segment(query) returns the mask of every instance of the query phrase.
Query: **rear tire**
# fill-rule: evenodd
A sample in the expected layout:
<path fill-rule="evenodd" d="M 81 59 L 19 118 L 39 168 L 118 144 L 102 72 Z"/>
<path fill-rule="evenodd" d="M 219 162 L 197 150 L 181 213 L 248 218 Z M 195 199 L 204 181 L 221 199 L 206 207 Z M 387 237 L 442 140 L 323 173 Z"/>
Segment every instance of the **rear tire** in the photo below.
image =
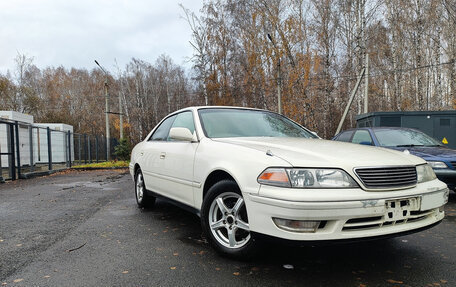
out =
<path fill-rule="evenodd" d="M 253 255 L 256 248 L 255 241 L 249 229 L 246 207 L 240 190 L 237 184 L 232 180 L 222 180 L 211 187 L 208 192 L 203 201 L 201 212 L 201 222 L 203 231 L 208 239 L 217 251 L 227 256 L 238 259 L 247 259 Z"/>
<path fill-rule="evenodd" d="M 138 169 L 135 175 L 135 194 L 136 200 L 138 207 L 143 208 L 149 208 L 153 206 L 155 202 L 156 198 L 148 194 L 145 186 L 144 179 L 141 169 Z"/>

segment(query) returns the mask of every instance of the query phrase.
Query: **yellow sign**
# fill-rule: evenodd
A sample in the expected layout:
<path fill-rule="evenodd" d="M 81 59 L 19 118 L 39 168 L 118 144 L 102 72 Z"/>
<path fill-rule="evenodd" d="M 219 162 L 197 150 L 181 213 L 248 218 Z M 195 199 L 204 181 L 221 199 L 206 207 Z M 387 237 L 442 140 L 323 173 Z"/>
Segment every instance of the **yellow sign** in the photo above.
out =
<path fill-rule="evenodd" d="M 443 144 L 448 144 L 448 142 L 445 136 L 442 141 Z"/>

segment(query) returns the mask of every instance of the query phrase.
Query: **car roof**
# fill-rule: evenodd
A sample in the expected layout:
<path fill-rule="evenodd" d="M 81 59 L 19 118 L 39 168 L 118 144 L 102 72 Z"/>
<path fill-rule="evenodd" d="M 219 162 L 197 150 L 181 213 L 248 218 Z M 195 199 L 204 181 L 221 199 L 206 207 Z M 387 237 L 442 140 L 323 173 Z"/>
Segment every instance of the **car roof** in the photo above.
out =
<path fill-rule="evenodd" d="M 234 106 L 190 106 L 176 111 L 170 114 L 173 114 L 178 113 L 184 111 L 191 110 L 195 111 L 203 109 L 237 109 L 250 110 L 263 111 L 275 113 L 274 111 L 273 111 L 262 109 L 248 107 Z"/>
<path fill-rule="evenodd" d="M 369 130 L 373 130 L 371 131 L 380 130 L 409 130 L 418 131 L 422 132 L 419 130 L 414 128 L 402 127 L 357 127 L 359 128 L 354 128 L 345 130 L 340 132 L 340 133 L 348 131 L 364 130 L 362 129 Z"/>

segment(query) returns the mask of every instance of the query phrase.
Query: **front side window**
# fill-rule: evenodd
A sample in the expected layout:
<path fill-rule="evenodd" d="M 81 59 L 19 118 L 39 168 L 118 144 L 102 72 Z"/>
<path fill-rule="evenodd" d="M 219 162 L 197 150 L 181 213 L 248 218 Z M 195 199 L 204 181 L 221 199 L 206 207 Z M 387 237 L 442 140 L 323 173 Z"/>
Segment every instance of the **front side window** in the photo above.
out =
<path fill-rule="evenodd" d="M 174 115 L 164 120 L 160 125 L 154 132 L 150 138 L 149 137 L 149 141 L 166 141 L 168 138 L 169 132 L 172 125 L 176 118 L 176 115 Z"/>
<path fill-rule="evenodd" d="M 317 138 L 312 134 L 303 128 L 287 118 L 281 115 L 274 113 L 265 111 L 244 109 L 227 109 L 200 109 L 199 114 L 204 131 L 207 137 L 212 138 L 239 137 L 292 137 Z"/>
<path fill-rule="evenodd" d="M 353 136 L 352 143 L 357 143 L 355 144 L 364 143 L 368 143 L 372 145 L 372 139 L 368 131 L 366 130 L 357 130 Z"/>
<path fill-rule="evenodd" d="M 183 112 L 177 115 L 177 117 L 172 125 L 172 128 L 177 127 L 181 127 L 189 129 L 192 134 L 194 133 L 195 129 L 192 112 L 190 111 L 186 111 L 188 112 Z"/>

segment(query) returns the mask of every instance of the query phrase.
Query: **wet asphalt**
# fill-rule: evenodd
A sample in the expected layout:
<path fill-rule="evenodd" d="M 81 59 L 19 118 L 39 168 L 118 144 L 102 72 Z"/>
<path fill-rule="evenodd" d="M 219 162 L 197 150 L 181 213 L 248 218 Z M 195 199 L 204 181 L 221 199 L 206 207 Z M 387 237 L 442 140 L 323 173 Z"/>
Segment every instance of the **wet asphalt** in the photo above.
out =
<path fill-rule="evenodd" d="M 446 207 L 446 217 L 440 225 L 420 233 L 391 239 L 350 244 L 300 247 L 285 245 L 281 243 L 269 243 L 260 249 L 259 255 L 248 261 L 238 261 L 225 258 L 217 254 L 203 238 L 198 217 L 159 199 L 154 209 L 148 210 L 137 208 L 134 197 L 133 182 L 130 176 L 122 171 L 69 171 L 45 177 L 0 184 L 0 286 L 361 286 L 456 286 L 456 195 L 451 191 L 449 203 Z"/>

